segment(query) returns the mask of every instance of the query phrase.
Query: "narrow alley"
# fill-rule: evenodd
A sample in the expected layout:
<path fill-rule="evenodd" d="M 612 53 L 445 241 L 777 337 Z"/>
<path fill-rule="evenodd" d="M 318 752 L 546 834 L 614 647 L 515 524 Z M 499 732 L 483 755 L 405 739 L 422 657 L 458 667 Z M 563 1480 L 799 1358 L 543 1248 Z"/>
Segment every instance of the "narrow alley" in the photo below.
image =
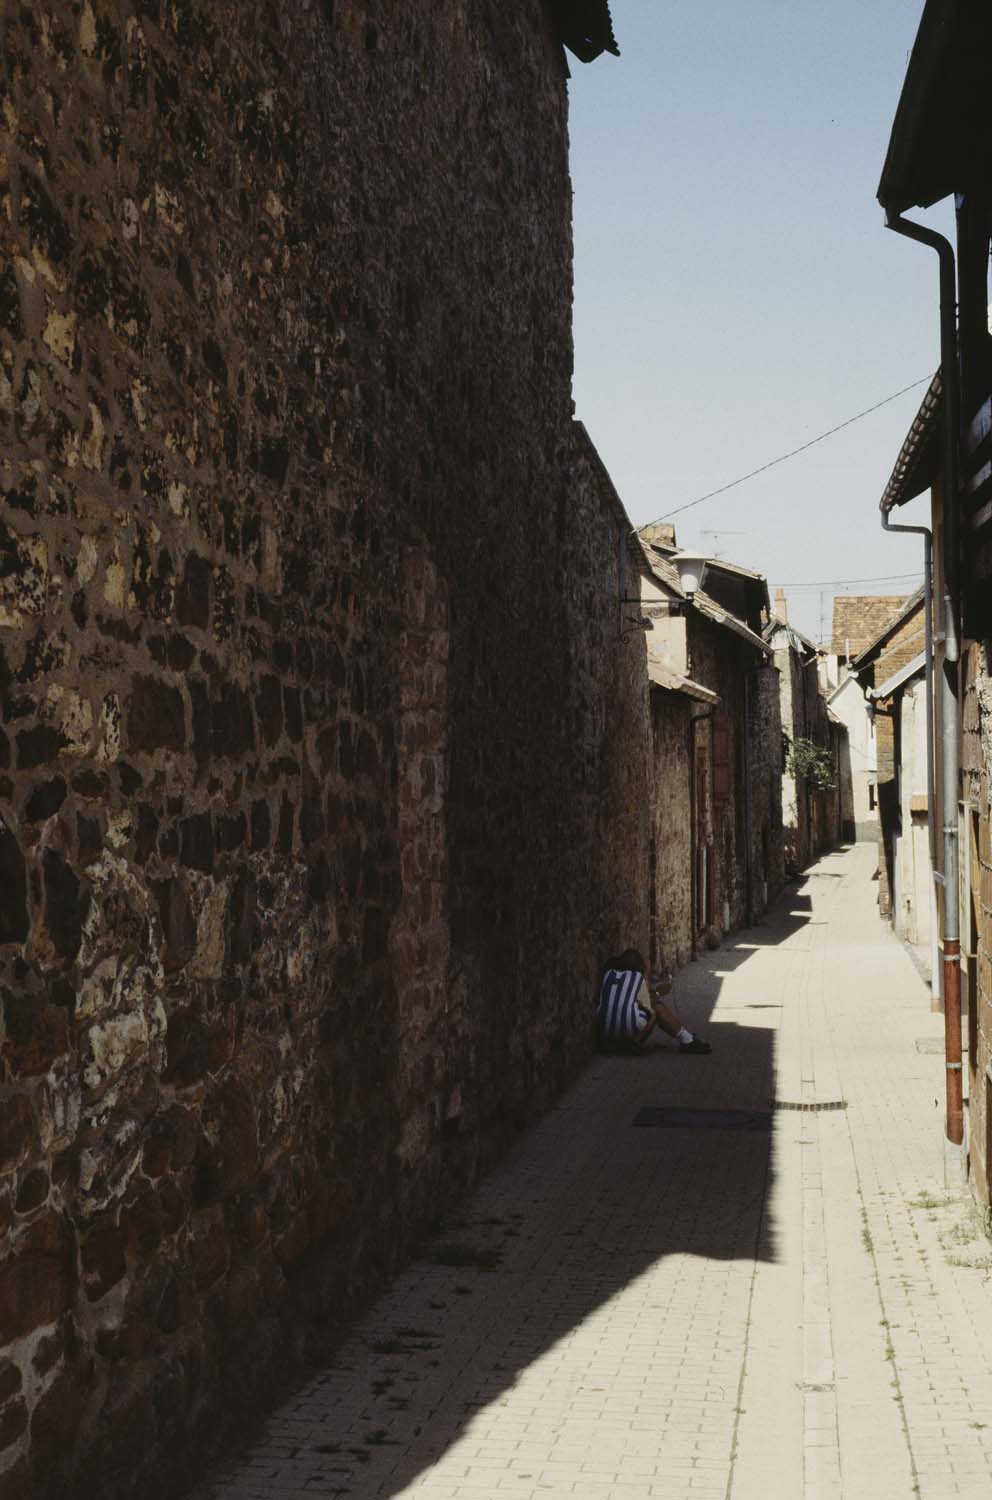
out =
<path fill-rule="evenodd" d="M 759 927 L 743 932 L 677 976 L 676 999 L 683 1017 L 714 1043 L 711 1058 L 682 1057 L 659 1042 L 644 1057 L 601 1056 L 361 1320 L 233 1460 L 198 1487 L 194 1500 L 310 1500 L 314 1497 L 567 1497 L 571 1500 L 756 1500 L 987 1497 L 992 1481 L 992 1301 L 985 1292 L 992 1262 L 970 1197 L 943 1187 L 941 1022 L 910 959 L 875 911 L 875 848 L 862 844 L 820 859 Z"/>

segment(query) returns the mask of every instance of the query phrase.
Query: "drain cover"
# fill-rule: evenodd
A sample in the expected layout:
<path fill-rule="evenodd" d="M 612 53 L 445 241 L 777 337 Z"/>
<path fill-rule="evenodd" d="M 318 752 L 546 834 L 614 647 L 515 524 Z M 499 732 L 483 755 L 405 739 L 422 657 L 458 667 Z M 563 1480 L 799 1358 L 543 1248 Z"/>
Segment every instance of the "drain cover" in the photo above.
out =
<path fill-rule="evenodd" d="M 771 1127 L 771 1115 L 768 1111 L 712 1108 L 643 1107 L 635 1117 L 633 1122 L 635 1126 L 670 1128 L 742 1130 L 754 1132 L 768 1132 Z"/>
<path fill-rule="evenodd" d="M 775 1100 L 771 1106 L 772 1110 L 784 1110 L 806 1112 L 813 1112 L 846 1110 L 848 1106 L 846 1100 L 825 1101 L 819 1102 L 806 1101 L 792 1102 Z"/>

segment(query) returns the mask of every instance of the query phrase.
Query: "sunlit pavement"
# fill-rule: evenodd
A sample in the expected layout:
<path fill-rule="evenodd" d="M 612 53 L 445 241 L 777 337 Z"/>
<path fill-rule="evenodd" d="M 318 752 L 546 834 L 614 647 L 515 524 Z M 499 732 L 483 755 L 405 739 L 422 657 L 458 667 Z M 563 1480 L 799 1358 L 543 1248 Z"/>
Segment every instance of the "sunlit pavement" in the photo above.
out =
<path fill-rule="evenodd" d="M 941 1022 L 911 961 L 875 914 L 874 848 L 863 845 L 822 859 L 767 920 L 680 973 L 675 996 L 684 1018 L 714 1043 L 711 1058 L 681 1056 L 659 1042 L 646 1057 L 601 1057 L 471 1199 L 460 1216 L 388 1290 L 324 1368 L 272 1413 L 260 1438 L 198 1488 L 195 1500 L 490 1496 L 571 1500 L 718 1500 L 907 1500 L 992 1495 L 992 1250 L 965 1193 L 943 1188 Z M 660 1124 L 634 1124 L 642 1108 L 738 1110 L 742 1116 L 662 1116 Z"/>

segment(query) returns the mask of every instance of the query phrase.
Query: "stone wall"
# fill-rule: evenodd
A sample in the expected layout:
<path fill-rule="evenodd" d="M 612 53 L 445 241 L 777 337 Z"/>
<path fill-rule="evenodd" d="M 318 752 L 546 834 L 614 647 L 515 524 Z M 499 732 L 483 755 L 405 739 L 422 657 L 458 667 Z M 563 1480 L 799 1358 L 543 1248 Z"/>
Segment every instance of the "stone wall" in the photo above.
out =
<path fill-rule="evenodd" d="M 0 1078 L 0 1497 L 159 1495 L 299 1353 L 305 1319 L 343 1313 L 570 1076 L 586 1054 L 597 958 L 621 938 L 647 939 L 644 644 L 619 642 L 615 518 L 577 447 L 570 420 L 570 213 L 563 64 L 540 0 L 455 7 L 405 0 L 240 6 L 229 0 L 41 0 L 5 11 L 0 283 L 0 417 L 3 433 L 0 604 L 4 713 L 0 771 L 2 1071 Z"/>
<path fill-rule="evenodd" d="M 962 795 L 966 809 L 961 862 L 972 896 L 965 909 L 965 924 L 961 934 L 968 1033 L 967 1054 L 968 1143 L 972 1189 L 982 1206 L 992 1204 L 992 1080 L 988 1071 L 992 1063 L 992 822 L 990 818 L 990 789 L 992 785 L 992 674 L 989 641 L 969 644 L 964 657 L 962 677 Z"/>
<path fill-rule="evenodd" d="M 769 773 L 776 764 L 780 735 L 777 729 L 774 696 L 764 690 L 766 668 L 764 655 L 734 633 L 693 610 L 688 617 L 689 677 L 718 693 L 719 705 L 695 723 L 696 753 L 710 766 L 703 797 L 697 796 L 697 821 L 709 845 L 713 890 L 708 921 L 700 932 L 702 939 L 717 942 L 722 933 L 744 924 L 763 909 L 762 893 L 771 899 L 778 862 L 774 846 L 781 828 L 780 786 Z M 716 765 L 722 754 L 725 758 L 727 774 L 722 779 Z"/>
<path fill-rule="evenodd" d="M 878 900 L 880 914 L 890 916 L 892 912 L 893 888 L 893 840 L 899 817 L 897 787 L 896 752 L 896 712 L 891 702 L 876 704 L 875 717 L 877 770 L 876 780 L 879 817 L 879 877 Z M 918 608 L 899 624 L 877 658 L 862 676 L 867 686 L 878 688 L 924 649 L 923 607 L 921 602 Z"/>
<path fill-rule="evenodd" d="M 692 883 L 691 742 L 694 701 L 681 693 L 654 687 L 651 691 L 653 778 L 651 809 L 653 845 L 651 936 L 648 961 L 654 971 L 661 967 L 676 969 L 693 958 Z"/>

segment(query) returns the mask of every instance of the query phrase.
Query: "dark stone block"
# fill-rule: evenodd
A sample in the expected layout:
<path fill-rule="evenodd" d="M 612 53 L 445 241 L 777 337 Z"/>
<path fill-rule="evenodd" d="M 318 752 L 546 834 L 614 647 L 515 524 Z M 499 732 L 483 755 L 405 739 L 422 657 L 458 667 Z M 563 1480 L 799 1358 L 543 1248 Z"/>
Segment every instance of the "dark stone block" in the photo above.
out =
<path fill-rule="evenodd" d="M 363 922 L 362 945 L 362 963 L 372 963 L 385 958 L 388 953 L 389 920 L 387 914 L 379 907 L 368 907 Z"/>
<path fill-rule="evenodd" d="M 199 1131 L 196 1118 L 192 1112 L 178 1105 L 173 1105 L 154 1119 L 142 1155 L 142 1167 L 147 1176 L 154 1179 L 161 1177 L 168 1171 L 177 1174 L 183 1172 L 195 1160 Z"/>
<path fill-rule="evenodd" d="M 263 439 L 258 465 L 262 475 L 280 485 L 284 482 L 288 470 L 289 458 L 289 446 L 286 436 L 275 438 L 267 437 Z"/>
<path fill-rule="evenodd" d="M 168 1020 L 166 1039 L 167 1064 L 164 1081 L 186 1086 L 197 1082 L 206 1075 L 209 1065 L 209 1039 L 200 1017 L 191 1009 L 173 1011 Z"/>
<path fill-rule="evenodd" d="M 64 1010 L 35 995 L 5 990 L 0 993 L 3 1000 L 3 1010 L 7 1033 L 6 1054 L 8 1064 L 16 1076 L 23 1078 L 44 1074 L 60 1056 L 64 1056 L 70 1047 L 69 1020 Z"/>
<path fill-rule="evenodd" d="M 164 942 L 162 961 L 166 973 L 175 973 L 187 963 L 195 951 L 197 931 L 185 887 L 181 879 L 173 878 L 155 884 Z"/>
<path fill-rule="evenodd" d="M 308 845 L 321 837 L 324 831 L 323 813 L 319 796 L 315 795 L 303 796 L 300 809 L 300 833 L 304 846 Z"/>
<path fill-rule="evenodd" d="M 354 778 L 356 770 L 355 755 L 352 738 L 352 726 L 346 722 L 342 722 L 339 727 L 339 739 L 338 762 L 340 772 L 342 776 L 349 780 Z"/>
<path fill-rule="evenodd" d="M 32 1450 L 42 1462 L 64 1452 L 74 1444 L 87 1395 L 88 1382 L 81 1379 L 78 1372 L 67 1371 L 55 1379 L 35 1406 L 31 1421 L 31 1434 Z"/>
<path fill-rule="evenodd" d="M 271 836 L 271 819 L 268 805 L 266 801 L 259 799 L 252 802 L 251 817 L 251 848 L 253 852 L 260 852 L 268 849 Z"/>
<path fill-rule="evenodd" d="M 192 713 L 193 747 L 198 765 L 204 766 L 210 758 L 212 745 L 212 722 L 211 697 L 207 683 L 202 678 L 190 678 L 187 683 Z"/>
<path fill-rule="evenodd" d="M 35 1142 L 35 1123 L 30 1101 L 26 1094 L 11 1094 L 5 1099 L 3 1105 L 3 1128 L 0 1132 L 0 1173 L 5 1173 L 14 1169 L 24 1160 Z"/>
<path fill-rule="evenodd" d="M 43 1204 L 48 1196 L 50 1185 L 48 1174 L 43 1168 L 37 1167 L 26 1172 L 19 1185 L 15 1201 L 15 1209 L 18 1214 L 25 1215 L 31 1213 Z"/>
<path fill-rule="evenodd" d="M 168 665 L 177 672 L 186 672 L 196 658 L 196 649 L 185 636 L 176 633 L 170 636 L 168 643 Z"/>
<path fill-rule="evenodd" d="M 345 845 L 343 857 L 343 867 L 345 888 L 352 901 L 356 900 L 359 893 L 363 858 L 361 844 L 355 840 L 351 840 Z"/>
<path fill-rule="evenodd" d="M 104 800 L 109 794 L 109 782 L 106 774 L 90 769 L 85 769 L 73 776 L 71 784 L 74 792 L 78 795 L 88 800 Z"/>
<path fill-rule="evenodd" d="M 134 841 L 134 858 L 139 865 L 144 865 L 154 850 L 159 827 L 159 819 L 152 806 L 146 803 L 139 803 L 136 810 Z"/>
<path fill-rule="evenodd" d="M 187 556 L 182 579 L 175 589 L 175 615 L 180 624 L 205 629 L 209 626 L 211 609 L 212 565 L 205 559 L 192 553 Z"/>
<path fill-rule="evenodd" d="M 295 814 L 293 804 L 284 796 L 281 803 L 277 841 L 279 852 L 288 858 L 292 856 L 293 848 L 294 822 Z"/>
<path fill-rule="evenodd" d="M 99 1300 L 122 1279 L 126 1272 L 125 1244 L 123 1232 L 117 1223 L 115 1215 L 108 1213 L 95 1221 L 83 1237 L 80 1254 L 83 1282 L 88 1300 L 92 1302 Z"/>
<path fill-rule="evenodd" d="M 100 819 L 88 817 L 80 813 L 76 819 L 78 856 L 81 863 L 86 864 L 98 855 L 103 846 L 103 834 Z"/>
<path fill-rule="evenodd" d="M 283 690 L 283 703 L 286 732 L 292 744 L 299 744 L 303 736 L 303 724 L 300 692 L 298 688 L 286 686 Z"/>
<path fill-rule="evenodd" d="M 308 894 L 314 903 L 319 904 L 325 901 L 332 887 L 332 875 L 329 862 L 325 851 L 320 851 L 310 868 L 308 875 Z"/>
<path fill-rule="evenodd" d="M 57 954 L 68 964 L 75 960 L 81 941 L 82 925 L 89 902 L 88 894 L 82 891 L 78 878 L 55 850 L 46 848 L 43 858 L 45 901 L 44 916 L 45 926 Z"/>
<path fill-rule="evenodd" d="M 17 765 L 19 769 L 29 769 L 52 762 L 57 759 L 66 742 L 60 732 L 48 725 L 39 725 L 29 730 L 18 732 L 16 737 L 17 749 Z"/>
<path fill-rule="evenodd" d="M 129 748 L 137 752 L 151 752 L 160 748 L 182 751 L 186 745 L 185 714 L 182 696 L 178 689 L 151 677 L 138 675 L 133 679 L 131 696 L 128 707 L 128 724 L 127 737 Z"/>
<path fill-rule="evenodd" d="M 358 773 L 374 777 L 379 773 L 380 763 L 377 744 L 369 732 L 363 729 L 359 736 L 355 756 L 355 763 Z"/>
<path fill-rule="evenodd" d="M 231 958 L 234 963 L 247 962 L 251 957 L 259 938 L 256 885 L 253 876 L 242 870 L 236 880 L 232 891 L 230 907 L 231 931 Z"/>
<path fill-rule="evenodd" d="M 28 1423 L 28 1412 L 24 1399 L 18 1398 L 0 1406 L 0 1453 L 10 1447 L 26 1430 Z"/>
<path fill-rule="evenodd" d="M 30 822 L 42 821 L 53 815 L 64 803 L 67 793 L 66 783 L 62 777 L 57 777 L 36 787 L 29 798 L 24 813 L 25 819 Z"/>
<path fill-rule="evenodd" d="M 228 682 L 223 684 L 215 695 L 212 707 L 212 744 L 215 755 L 222 758 L 234 759 L 252 750 L 255 744 L 254 726 L 249 696 L 245 690 L 236 684 Z"/>
<path fill-rule="evenodd" d="M 71 1304 L 73 1289 L 73 1242 L 67 1226 L 53 1211 L 49 1211 L 27 1229 L 15 1252 L 0 1267 L 0 1325 L 7 1341 L 13 1341 L 46 1324 L 56 1322 Z"/>
<path fill-rule="evenodd" d="M 19 1393 L 23 1385 L 23 1379 L 20 1369 L 8 1359 L 0 1357 L 0 1403 L 8 1401 L 10 1397 Z"/>
<path fill-rule="evenodd" d="M 181 844 L 181 861 L 185 866 L 208 874 L 212 872 L 214 863 L 214 843 L 211 813 L 203 813 L 190 816 L 180 824 Z"/>
<path fill-rule="evenodd" d="M 19 289 L 16 275 L 12 266 L 7 266 L 0 274 L 0 324 L 11 336 L 15 341 L 23 337 L 23 326 L 20 307 Z M 9 494 L 6 498 L 10 504 Z"/>
<path fill-rule="evenodd" d="M 230 851 L 242 848 L 247 840 L 247 820 L 243 811 L 233 815 L 226 815 L 218 817 L 216 821 L 216 845 L 219 850 Z"/>
<path fill-rule="evenodd" d="M 26 940 L 29 928 L 27 905 L 27 888 L 25 860 L 16 838 L 4 822 L 0 819 L 0 905 L 0 945 L 21 943 Z"/>
<path fill-rule="evenodd" d="M 116 766 L 118 778 L 121 789 L 125 796 L 131 797 L 141 788 L 143 781 L 139 772 L 125 761 L 119 761 Z"/>
<path fill-rule="evenodd" d="M 259 684 L 256 700 L 258 720 L 263 743 L 268 746 L 274 746 L 282 734 L 283 724 L 282 691 L 278 679 L 270 675 L 262 677 Z"/>

